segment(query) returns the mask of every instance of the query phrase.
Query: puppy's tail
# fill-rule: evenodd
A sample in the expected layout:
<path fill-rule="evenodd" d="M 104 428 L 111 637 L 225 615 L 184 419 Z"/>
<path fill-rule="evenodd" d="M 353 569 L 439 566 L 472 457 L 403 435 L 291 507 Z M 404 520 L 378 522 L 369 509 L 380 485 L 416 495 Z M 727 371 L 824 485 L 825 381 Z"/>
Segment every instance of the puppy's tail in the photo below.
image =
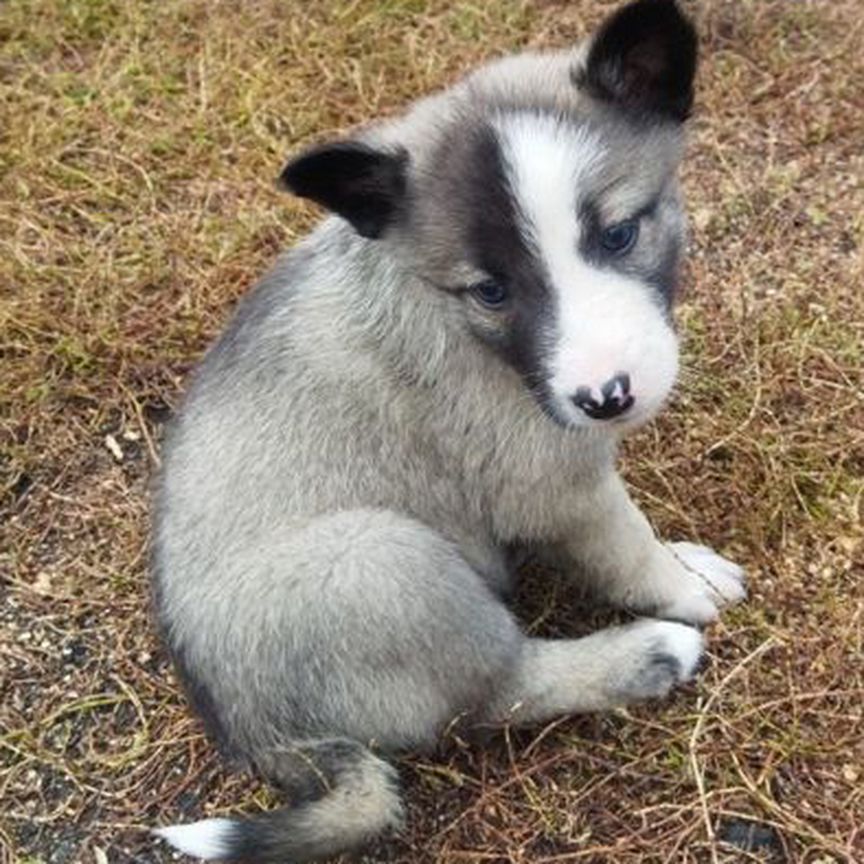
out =
<path fill-rule="evenodd" d="M 247 860 L 269 864 L 273 862 L 302 862 L 331 857 L 363 845 L 385 830 L 402 826 L 403 813 L 395 769 L 358 743 L 342 739 L 328 741 L 306 742 L 279 755 L 276 767 L 271 760 L 268 773 L 278 770 L 278 780 L 295 802 L 293 806 L 246 818 L 216 818 L 158 829 L 154 832 L 184 853 L 201 858 L 217 860 Z"/>

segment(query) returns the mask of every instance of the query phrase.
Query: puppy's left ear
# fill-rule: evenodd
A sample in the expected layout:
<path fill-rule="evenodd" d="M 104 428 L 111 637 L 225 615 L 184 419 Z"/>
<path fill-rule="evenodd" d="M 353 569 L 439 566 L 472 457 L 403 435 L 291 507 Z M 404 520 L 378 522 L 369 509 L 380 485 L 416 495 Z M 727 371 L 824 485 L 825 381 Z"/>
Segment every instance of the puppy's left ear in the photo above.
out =
<path fill-rule="evenodd" d="M 693 100 L 693 85 L 697 56 L 697 36 L 693 26 L 680 10 L 675 0 L 635 0 L 615 13 L 603 24 L 591 43 L 584 68 L 576 73 L 576 82 L 595 98 L 611 103 L 625 110 L 646 115 L 659 115 L 681 122 L 690 114 Z"/>
<path fill-rule="evenodd" d="M 405 151 L 383 151 L 355 141 L 345 141 L 322 145 L 309 150 L 288 163 L 280 175 L 280 183 L 299 196 L 315 201 L 349 221 L 359 234 L 368 238 L 378 238 L 396 218 L 406 196 L 406 177 L 408 157 Z"/>

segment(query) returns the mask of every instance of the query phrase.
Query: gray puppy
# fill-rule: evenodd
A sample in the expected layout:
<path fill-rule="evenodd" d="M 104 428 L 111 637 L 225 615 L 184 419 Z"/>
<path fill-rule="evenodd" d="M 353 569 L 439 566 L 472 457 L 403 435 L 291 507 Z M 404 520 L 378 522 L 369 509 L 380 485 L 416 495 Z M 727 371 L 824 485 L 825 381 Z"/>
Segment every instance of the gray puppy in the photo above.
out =
<path fill-rule="evenodd" d="M 566 52 L 516 56 L 486 65 L 452 88 L 415 104 L 402 116 L 307 152 L 287 165 L 282 176 L 287 187 L 335 214 L 285 256 L 244 302 L 195 375 L 167 446 L 154 523 L 155 608 L 192 702 L 226 752 L 286 789 L 292 806 L 253 818 L 211 819 L 158 832 L 182 851 L 208 858 L 303 861 L 345 851 L 400 823 L 403 813 L 393 768 L 377 754 L 429 747 L 457 715 L 479 722 L 533 723 L 571 712 L 595 711 L 662 694 L 694 673 L 703 648 L 699 625 L 744 594 L 741 569 L 702 546 L 659 542 L 614 470 L 620 435 L 646 421 L 663 405 L 677 374 L 677 345 L 670 317 L 684 224 L 676 175 L 696 64 L 695 34 L 672 0 L 637 0 L 614 14 L 588 43 Z M 512 579 L 509 552 L 530 547 L 556 559 L 564 572 L 617 605 L 656 616 L 573 640 L 528 639 L 503 601 Z"/>

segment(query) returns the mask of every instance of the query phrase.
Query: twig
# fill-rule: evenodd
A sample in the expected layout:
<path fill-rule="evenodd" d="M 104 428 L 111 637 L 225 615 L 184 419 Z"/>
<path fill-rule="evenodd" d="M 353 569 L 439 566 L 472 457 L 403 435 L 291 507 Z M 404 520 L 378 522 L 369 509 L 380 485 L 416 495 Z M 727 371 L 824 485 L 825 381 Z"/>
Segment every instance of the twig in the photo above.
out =
<path fill-rule="evenodd" d="M 700 767 L 697 755 L 697 745 L 705 726 L 707 716 L 728 684 L 750 663 L 777 645 L 779 641 L 776 637 L 771 636 L 745 657 L 724 677 L 699 709 L 699 714 L 689 740 L 689 759 L 697 787 L 703 819 L 711 851 L 712 864 L 718 864 L 719 860 L 717 856 L 716 839 L 711 820 L 705 788 L 704 775 Z"/>

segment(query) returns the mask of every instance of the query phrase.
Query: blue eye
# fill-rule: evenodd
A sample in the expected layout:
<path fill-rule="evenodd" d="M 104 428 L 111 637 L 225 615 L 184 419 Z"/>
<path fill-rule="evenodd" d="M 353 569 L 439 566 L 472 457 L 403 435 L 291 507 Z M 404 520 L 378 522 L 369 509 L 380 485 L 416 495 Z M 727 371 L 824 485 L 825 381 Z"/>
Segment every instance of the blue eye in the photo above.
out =
<path fill-rule="evenodd" d="M 612 225 L 602 231 L 600 241 L 603 248 L 608 252 L 618 255 L 624 254 L 632 248 L 638 238 L 639 224 L 635 219 L 629 219 Z"/>
<path fill-rule="evenodd" d="M 492 279 L 486 279 L 469 287 L 470 292 L 484 305 L 490 308 L 499 308 L 504 304 L 508 297 L 508 293 L 505 287 L 498 282 Z"/>

